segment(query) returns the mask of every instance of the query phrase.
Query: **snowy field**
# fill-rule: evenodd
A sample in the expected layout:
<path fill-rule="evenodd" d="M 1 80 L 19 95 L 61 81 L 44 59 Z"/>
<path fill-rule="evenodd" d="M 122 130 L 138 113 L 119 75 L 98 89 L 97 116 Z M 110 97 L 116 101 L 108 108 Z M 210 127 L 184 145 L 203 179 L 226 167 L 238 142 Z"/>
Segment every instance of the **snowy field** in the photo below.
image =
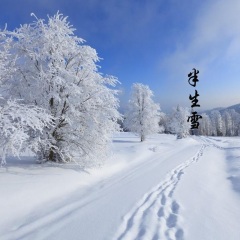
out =
<path fill-rule="evenodd" d="M 204 240 L 240 240 L 240 137 L 191 137 L 180 140 L 171 135 L 153 135 L 141 144 L 138 138 L 129 133 L 119 133 L 113 138 L 112 153 L 101 169 L 87 170 L 81 170 L 71 165 L 35 164 L 31 157 L 23 157 L 22 161 L 15 159 L 8 159 L 8 165 L 0 169 L 0 240 L 34 239 L 79 240 L 148 240 L 169 239 Z"/>

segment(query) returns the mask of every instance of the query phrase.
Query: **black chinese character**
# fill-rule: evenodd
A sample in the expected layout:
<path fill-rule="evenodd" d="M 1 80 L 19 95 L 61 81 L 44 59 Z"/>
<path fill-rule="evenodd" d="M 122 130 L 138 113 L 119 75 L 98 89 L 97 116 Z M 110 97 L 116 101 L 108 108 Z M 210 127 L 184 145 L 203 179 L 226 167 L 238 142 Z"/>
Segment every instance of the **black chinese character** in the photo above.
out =
<path fill-rule="evenodd" d="M 199 71 L 194 68 L 193 67 L 193 72 L 190 72 L 188 75 L 189 80 L 188 81 L 191 86 L 195 87 L 196 86 L 196 82 L 200 81 L 198 79 L 197 73 L 198 75 Z"/>
<path fill-rule="evenodd" d="M 192 102 L 192 106 L 191 104 L 192 109 L 194 107 L 200 107 L 200 105 L 196 103 L 198 103 L 198 101 L 197 97 L 200 96 L 197 91 L 196 89 L 195 91 L 195 96 L 193 96 L 189 95 L 189 98 Z"/>
<path fill-rule="evenodd" d="M 195 112 L 192 112 L 192 116 L 189 116 L 187 122 L 189 122 L 191 118 L 191 130 L 192 129 L 198 129 L 199 125 L 198 120 L 202 118 L 202 116 L 197 114 L 196 110 Z"/>

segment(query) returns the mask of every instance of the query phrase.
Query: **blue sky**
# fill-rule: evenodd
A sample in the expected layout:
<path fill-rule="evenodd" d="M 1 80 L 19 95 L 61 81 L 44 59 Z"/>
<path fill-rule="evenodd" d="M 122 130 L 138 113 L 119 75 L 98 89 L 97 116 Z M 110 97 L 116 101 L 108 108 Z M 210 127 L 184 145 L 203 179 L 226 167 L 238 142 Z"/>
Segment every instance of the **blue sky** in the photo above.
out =
<path fill-rule="evenodd" d="M 200 95 L 199 102 L 201 106 L 200 110 L 208 109 L 216 107 L 224 107 L 240 103 L 240 0 L 234 0 L 149 0 L 2 0 L 0 10 L 0 27 L 3 28 L 6 22 L 10 31 L 24 23 L 31 23 L 34 19 L 29 15 L 33 12 L 39 18 L 47 18 L 47 15 L 54 15 L 58 10 L 69 18 L 70 23 L 76 28 L 76 35 L 86 40 L 86 43 L 97 50 L 98 54 L 103 60 L 99 63 L 102 73 L 117 76 L 121 84 L 118 88 L 124 92 L 120 96 L 122 107 L 126 104 L 132 83 L 139 82 L 149 85 L 155 95 L 155 101 L 160 103 L 162 110 L 167 111 L 178 104 L 190 107 L 189 94 L 194 94 L 194 88 L 189 85 L 187 75 L 194 66 L 199 70 L 199 82 L 196 89 Z"/>

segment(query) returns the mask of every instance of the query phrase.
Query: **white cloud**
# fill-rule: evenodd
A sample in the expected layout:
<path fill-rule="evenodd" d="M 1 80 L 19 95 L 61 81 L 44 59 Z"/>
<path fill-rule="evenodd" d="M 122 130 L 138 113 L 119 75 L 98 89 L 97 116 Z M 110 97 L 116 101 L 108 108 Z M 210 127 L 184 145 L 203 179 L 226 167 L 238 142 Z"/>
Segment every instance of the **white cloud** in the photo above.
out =
<path fill-rule="evenodd" d="M 217 1 L 212 1 L 203 8 L 196 14 L 196 18 L 191 26 L 190 33 L 187 34 L 188 38 L 186 38 L 182 41 L 177 43 L 180 47 L 164 61 L 164 66 L 170 68 L 171 70 L 174 65 L 176 69 L 175 73 L 188 70 L 197 65 L 199 67 L 206 70 L 214 61 L 238 56 L 240 52 L 240 13 L 240 0 L 227 0 L 229 1 L 221 0 L 215 0 Z"/>

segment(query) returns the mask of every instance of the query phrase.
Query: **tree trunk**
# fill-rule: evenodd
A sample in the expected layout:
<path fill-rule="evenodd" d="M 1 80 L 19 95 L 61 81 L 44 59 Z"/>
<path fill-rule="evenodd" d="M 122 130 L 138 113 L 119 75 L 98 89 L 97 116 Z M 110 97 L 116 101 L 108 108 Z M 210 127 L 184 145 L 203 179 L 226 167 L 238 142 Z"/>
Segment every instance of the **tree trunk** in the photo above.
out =
<path fill-rule="evenodd" d="M 54 152 L 52 148 L 50 148 L 48 158 L 49 161 L 56 161 L 56 159 L 54 159 Z"/>

